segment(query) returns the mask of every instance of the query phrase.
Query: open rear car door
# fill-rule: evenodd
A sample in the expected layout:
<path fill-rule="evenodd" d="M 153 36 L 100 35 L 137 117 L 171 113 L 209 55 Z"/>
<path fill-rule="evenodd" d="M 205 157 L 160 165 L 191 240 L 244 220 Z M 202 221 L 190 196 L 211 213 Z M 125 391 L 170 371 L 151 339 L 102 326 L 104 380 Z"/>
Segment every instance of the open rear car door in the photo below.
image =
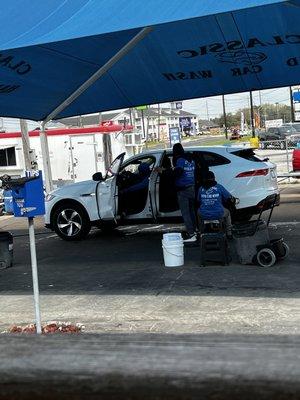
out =
<path fill-rule="evenodd" d="M 104 180 L 99 182 L 96 189 L 97 203 L 99 218 L 103 220 L 114 220 L 117 218 L 118 206 L 118 196 L 117 177 L 123 162 L 125 156 L 125 152 L 117 157 L 112 163 L 106 173 Z"/>

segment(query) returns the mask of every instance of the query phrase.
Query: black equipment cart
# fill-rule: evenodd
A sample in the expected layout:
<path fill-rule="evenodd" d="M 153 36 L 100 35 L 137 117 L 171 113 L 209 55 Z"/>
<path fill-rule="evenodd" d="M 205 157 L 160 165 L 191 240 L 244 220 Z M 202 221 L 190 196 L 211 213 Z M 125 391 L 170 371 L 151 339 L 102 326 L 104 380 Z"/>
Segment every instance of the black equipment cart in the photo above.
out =
<path fill-rule="evenodd" d="M 261 219 L 263 211 L 266 211 L 265 204 L 263 204 L 259 215 L 257 219 L 244 223 L 240 223 L 233 226 L 233 236 L 239 260 L 241 264 L 257 264 L 263 267 L 270 267 L 274 265 L 277 260 L 285 258 L 289 253 L 289 247 L 283 240 L 283 238 L 278 238 L 270 239 L 268 228 L 274 208 L 277 203 L 278 195 L 274 195 L 274 199 L 272 199 L 272 204 L 267 222 Z"/>

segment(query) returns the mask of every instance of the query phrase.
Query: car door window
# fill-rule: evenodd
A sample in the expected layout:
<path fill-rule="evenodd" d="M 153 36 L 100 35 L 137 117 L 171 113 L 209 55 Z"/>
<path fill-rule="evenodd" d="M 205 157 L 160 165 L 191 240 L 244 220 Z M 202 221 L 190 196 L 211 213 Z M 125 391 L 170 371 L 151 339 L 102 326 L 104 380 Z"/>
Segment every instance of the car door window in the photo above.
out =
<path fill-rule="evenodd" d="M 122 173 L 126 171 L 127 172 L 134 173 L 132 174 L 138 173 L 138 169 L 140 164 L 144 163 L 148 164 L 149 167 L 152 172 L 155 162 L 155 157 L 151 156 L 147 156 L 146 158 L 145 156 L 143 157 L 137 158 L 133 160 L 130 162 L 125 162 L 120 171 Z"/>
<path fill-rule="evenodd" d="M 125 153 L 122 153 L 114 160 L 108 169 L 106 173 L 106 179 L 117 175 L 120 169 L 125 156 Z"/>

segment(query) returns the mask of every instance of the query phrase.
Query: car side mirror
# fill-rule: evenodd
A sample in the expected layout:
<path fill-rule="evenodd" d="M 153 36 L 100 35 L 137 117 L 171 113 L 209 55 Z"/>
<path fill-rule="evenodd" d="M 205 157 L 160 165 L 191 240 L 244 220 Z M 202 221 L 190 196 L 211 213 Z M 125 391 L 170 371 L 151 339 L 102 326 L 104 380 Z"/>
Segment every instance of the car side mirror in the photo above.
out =
<path fill-rule="evenodd" d="M 103 176 L 101 172 L 97 172 L 93 174 L 92 179 L 95 181 L 102 181 L 104 180 Z"/>

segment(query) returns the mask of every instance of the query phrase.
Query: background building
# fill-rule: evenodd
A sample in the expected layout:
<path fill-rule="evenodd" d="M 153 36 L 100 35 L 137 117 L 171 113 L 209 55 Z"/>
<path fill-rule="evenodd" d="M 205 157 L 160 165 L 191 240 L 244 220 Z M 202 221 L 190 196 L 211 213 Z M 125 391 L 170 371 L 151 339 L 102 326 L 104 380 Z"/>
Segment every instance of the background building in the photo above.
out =
<path fill-rule="evenodd" d="M 101 120 L 103 124 L 112 122 L 117 124 L 128 125 L 133 125 L 136 131 L 141 132 L 144 138 L 150 140 L 154 140 L 167 139 L 170 127 L 179 127 L 187 134 L 195 134 L 198 130 L 198 119 L 197 115 L 180 109 L 175 108 L 174 103 L 170 103 L 170 106 L 158 107 L 160 106 L 153 106 L 142 109 L 128 109 L 106 113 L 102 113 L 100 118 L 98 114 L 66 118 L 60 120 L 61 123 L 67 126 L 79 127 L 86 126 L 92 126 L 98 124 Z M 182 126 L 183 121 L 189 124 L 185 127 Z"/>

